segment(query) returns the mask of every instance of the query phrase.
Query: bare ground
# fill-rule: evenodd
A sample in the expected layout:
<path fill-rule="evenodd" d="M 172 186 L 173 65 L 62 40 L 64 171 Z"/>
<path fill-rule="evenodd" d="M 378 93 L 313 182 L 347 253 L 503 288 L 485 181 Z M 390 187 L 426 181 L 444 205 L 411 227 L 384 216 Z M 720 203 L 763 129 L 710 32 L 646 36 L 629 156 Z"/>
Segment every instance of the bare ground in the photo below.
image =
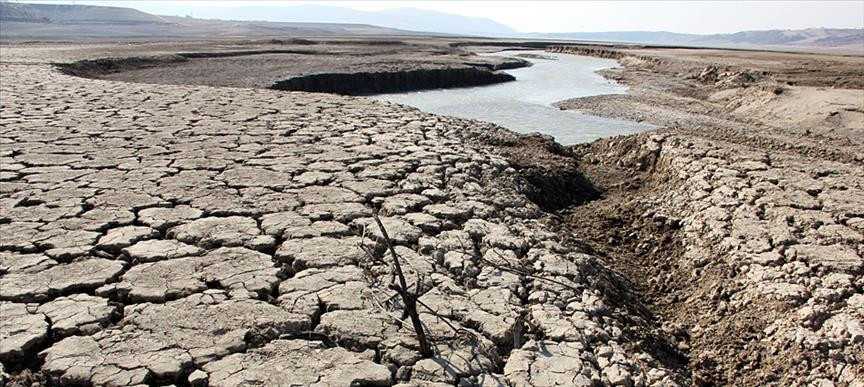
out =
<path fill-rule="evenodd" d="M 674 49 L 619 57 L 625 68 L 606 73 L 633 87 L 627 97 L 599 97 L 562 103 L 595 114 L 648 121 L 669 128 L 567 148 L 538 136 L 520 136 L 490 125 L 435 116 L 366 100 L 315 94 L 92 81 L 55 73 L 46 62 L 125 56 L 125 46 L 99 48 L 4 46 L 4 75 L 21 81 L 3 85 L 4 101 L 4 209 L 3 304 L 15 318 L 17 348 L 4 351 L 4 364 L 18 379 L 86 383 L 111 378 L 122 382 L 235 384 L 247 380 L 284 381 L 285 375 L 313 380 L 327 369 L 352 370 L 326 379 L 346 383 L 354 376 L 386 385 L 399 382 L 477 385 L 862 385 L 864 182 L 855 99 L 861 89 L 815 90 L 815 101 L 835 101 L 852 108 L 818 121 L 792 115 L 791 123 L 816 122 L 811 128 L 775 123 L 768 113 L 796 103 L 796 85 L 780 85 L 787 54 L 762 53 L 761 81 L 738 83 L 742 62 L 721 62 L 723 56 L 654 58 L 651 54 L 677 55 Z M 422 298 L 474 338 L 458 337 L 426 315 L 434 332 L 442 333 L 433 362 L 410 356 L 417 343 L 387 313 L 356 293 L 386 296 L 372 283 L 351 280 L 361 273 L 388 273 L 388 267 L 338 252 L 357 237 L 373 207 L 388 213 L 402 253 L 425 275 Z M 94 302 L 123 307 L 119 317 L 107 310 L 90 323 L 78 312 L 70 330 L 50 333 L 46 324 L 62 301 L 80 309 Z M 192 270 L 201 283 L 175 282 L 151 285 L 161 272 Z M 97 367 L 81 373 L 66 358 L 90 364 L 137 361 L 138 368 Z M 53 274 L 76 265 L 100 265 L 101 271 L 77 270 L 67 282 L 57 283 Z M 857 57 L 831 58 L 832 63 L 848 63 L 845 86 L 855 86 Z M 158 316 L 174 313 L 180 326 L 215 324 L 213 331 L 183 331 Z M 153 358 L 141 360 L 132 343 L 147 342 L 161 343 Z M 188 51 L 181 44 L 149 43 L 154 55 Z M 752 104 L 752 90 L 790 98 Z M 806 73 L 808 87 L 826 87 L 827 76 Z M 268 372 L 267 359 L 294 366 L 279 374 Z M 209 271 L 205 262 L 239 262 L 222 271 Z M 698 80 L 705 67 L 720 67 L 715 80 Z M 209 339 L 219 341 L 219 353 L 199 352 Z M 233 343 L 214 339 L 226 333 L 246 335 Z M 327 358 L 330 362 L 322 370 L 302 362 Z M 256 275 L 235 282 L 230 273 L 251 271 Z M 498 259 L 521 268 L 505 273 Z M 826 107 L 810 100 L 808 114 Z M 88 230 L 63 237 L 70 227 Z M 268 325 L 275 314 L 284 324 Z M 163 255 L 164 244 L 178 255 Z M 123 159 L 98 157 L 104 151 Z"/>

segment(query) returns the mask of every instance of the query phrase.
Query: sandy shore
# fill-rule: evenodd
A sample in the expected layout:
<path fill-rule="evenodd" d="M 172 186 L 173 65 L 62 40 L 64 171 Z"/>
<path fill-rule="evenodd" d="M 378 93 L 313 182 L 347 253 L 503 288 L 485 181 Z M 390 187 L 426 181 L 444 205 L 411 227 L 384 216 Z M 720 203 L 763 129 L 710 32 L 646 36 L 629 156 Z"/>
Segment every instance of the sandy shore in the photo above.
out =
<path fill-rule="evenodd" d="M 10 384 L 157 385 L 318 384 L 343 385 L 665 385 L 782 384 L 857 385 L 862 376 L 864 174 L 854 117 L 806 131 L 791 125 L 777 128 L 761 112 L 775 105 L 740 104 L 741 113 L 708 110 L 742 90 L 676 81 L 660 67 L 626 67 L 611 74 L 634 87 L 628 98 L 569 102 L 598 113 L 618 110 L 662 125 L 665 113 L 683 115 L 674 127 L 565 149 L 541 137 L 518 135 L 488 124 L 433 115 L 364 98 L 205 84 L 142 83 L 76 77 L 61 73 L 51 63 L 130 55 L 130 46 L 107 44 L 2 44 L 0 99 L 0 309 L 0 374 Z M 435 356 L 421 359 L 415 334 L 393 290 L 383 237 L 370 216 L 378 211 L 422 304 L 420 316 L 432 339 Z M 143 50 L 158 56 L 191 51 L 180 42 L 155 42 Z M 648 101 L 648 91 L 675 96 L 656 100 L 662 111 L 635 107 Z M 668 91 L 670 83 L 696 93 L 687 97 Z M 463 60 L 461 52 L 451 50 L 442 61 Z"/>

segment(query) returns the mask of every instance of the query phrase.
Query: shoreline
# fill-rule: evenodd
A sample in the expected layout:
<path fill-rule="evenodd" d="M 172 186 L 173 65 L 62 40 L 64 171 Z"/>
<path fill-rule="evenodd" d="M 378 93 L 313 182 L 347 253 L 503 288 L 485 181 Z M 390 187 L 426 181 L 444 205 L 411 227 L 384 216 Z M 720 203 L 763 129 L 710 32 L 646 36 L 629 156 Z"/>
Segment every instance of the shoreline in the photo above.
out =
<path fill-rule="evenodd" d="M 602 137 L 633 133 L 651 129 L 649 125 L 561 111 L 553 105 L 556 101 L 578 95 L 621 93 L 627 88 L 608 81 L 596 74 L 595 70 L 616 66 L 616 61 L 586 57 L 563 57 L 560 61 L 548 61 L 552 56 L 545 56 L 544 60 L 529 67 L 507 73 L 523 81 L 486 87 L 463 89 L 456 88 L 435 90 L 418 93 L 399 93 L 395 95 L 379 95 L 370 97 L 416 107 L 430 113 L 447 115 L 493 123 L 519 133 L 538 133 L 551 136 L 563 146 L 589 142 Z M 540 54 L 544 51 L 529 50 L 509 51 L 480 54 L 509 57 L 522 53 Z M 459 101 L 458 106 L 450 101 Z M 549 54 L 557 58 L 559 54 Z"/>

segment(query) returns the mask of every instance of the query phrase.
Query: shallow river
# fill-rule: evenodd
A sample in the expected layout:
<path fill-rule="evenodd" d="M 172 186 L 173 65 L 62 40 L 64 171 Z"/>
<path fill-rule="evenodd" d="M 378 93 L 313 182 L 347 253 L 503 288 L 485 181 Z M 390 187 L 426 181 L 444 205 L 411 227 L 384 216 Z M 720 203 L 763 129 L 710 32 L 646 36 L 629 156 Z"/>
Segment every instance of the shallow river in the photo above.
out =
<path fill-rule="evenodd" d="M 626 87 L 605 79 L 594 71 L 617 66 L 614 60 L 572 55 L 548 53 L 541 51 L 507 51 L 489 55 L 512 56 L 522 53 L 529 53 L 554 58 L 555 60 L 529 58 L 533 66 L 505 71 L 515 77 L 516 81 L 486 86 L 378 95 L 372 98 L 413 106 L 427 112 L 480 120 L 493 123 L 521 133 L 538 132 L 554 136 L 558 142 L 565 145 L 587 142 L 603 137 L 634 133 L 652 128 L 652 126 L 633 122 L 604 118 L 560 110 L 550 105 L 555 102 L 572 98 L 606 94 L 622 94 L 626 92 Z"/>

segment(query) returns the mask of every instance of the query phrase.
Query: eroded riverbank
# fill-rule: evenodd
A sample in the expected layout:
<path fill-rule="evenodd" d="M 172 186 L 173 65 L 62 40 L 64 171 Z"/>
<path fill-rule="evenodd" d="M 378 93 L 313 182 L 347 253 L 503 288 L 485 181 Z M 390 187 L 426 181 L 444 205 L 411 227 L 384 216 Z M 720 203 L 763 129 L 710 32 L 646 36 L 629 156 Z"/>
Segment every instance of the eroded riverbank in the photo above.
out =
<path fill-rule="evenodd" d="M 58 68 L 67 74 L 91 78 L 145 83 L 183 85 L 203 85 L 225 87 L 251 87 L 290 91 L 324 92 L 346 95 L 361 95 L 452 87 L 466 87 L 512 81 L 513 77 L 496 70 L 528 66 L 529 62 L 516 58 L 487 57 L 444 45 L 414 40 L 342 40 L 334 39 L 306 40 L 275 40 L 225 42 L 186 42 L 175 45 L 162 46 L 157 44 L 132 56 L 76 60 L 70 63 L 57 63 Z"/>
<path fill-rule="evenodd" d="M 862 121 L 848 120 L 864 107 L 864 89 L 823 89 L 814 96 L 798 86 L 777 84 L 777 79 L 789 79 L 785 71 L 795 72 L 795 61 L 767 72 L 748 70 L 746 62 L 722 71 L 723 62 L 709 63 L 611 50 L 597 50 L 594 55 L 617 58 L 624 66 L 605 74 L 632 86 L 628 95 L 590 97 L 563 102 L 559 106 L 607 116 L 641 120 L 671 127 L 649 134 L 603 140 L 574 148 L 583 175 L 605 193 L 602 199 L 570 209 L 566 215 L 575 232 L 595 253 L 608 257 L 613 268 L 626 275 L 632 288 L 676 339 L 696 383 L 712 385 L 822 383 L 828 385 L 859 385 L 864 338 L 862 304 L 864 257 L 864 193 L 860 138 L 863 132 Z M 794 113 L 778 118 L 776 106 L 796 106 Z M 755 53 L 763 67 L 767 57 L 789 54 Z M 592 54 L 592 47 L 574 51 L 579 54 Z"/>

